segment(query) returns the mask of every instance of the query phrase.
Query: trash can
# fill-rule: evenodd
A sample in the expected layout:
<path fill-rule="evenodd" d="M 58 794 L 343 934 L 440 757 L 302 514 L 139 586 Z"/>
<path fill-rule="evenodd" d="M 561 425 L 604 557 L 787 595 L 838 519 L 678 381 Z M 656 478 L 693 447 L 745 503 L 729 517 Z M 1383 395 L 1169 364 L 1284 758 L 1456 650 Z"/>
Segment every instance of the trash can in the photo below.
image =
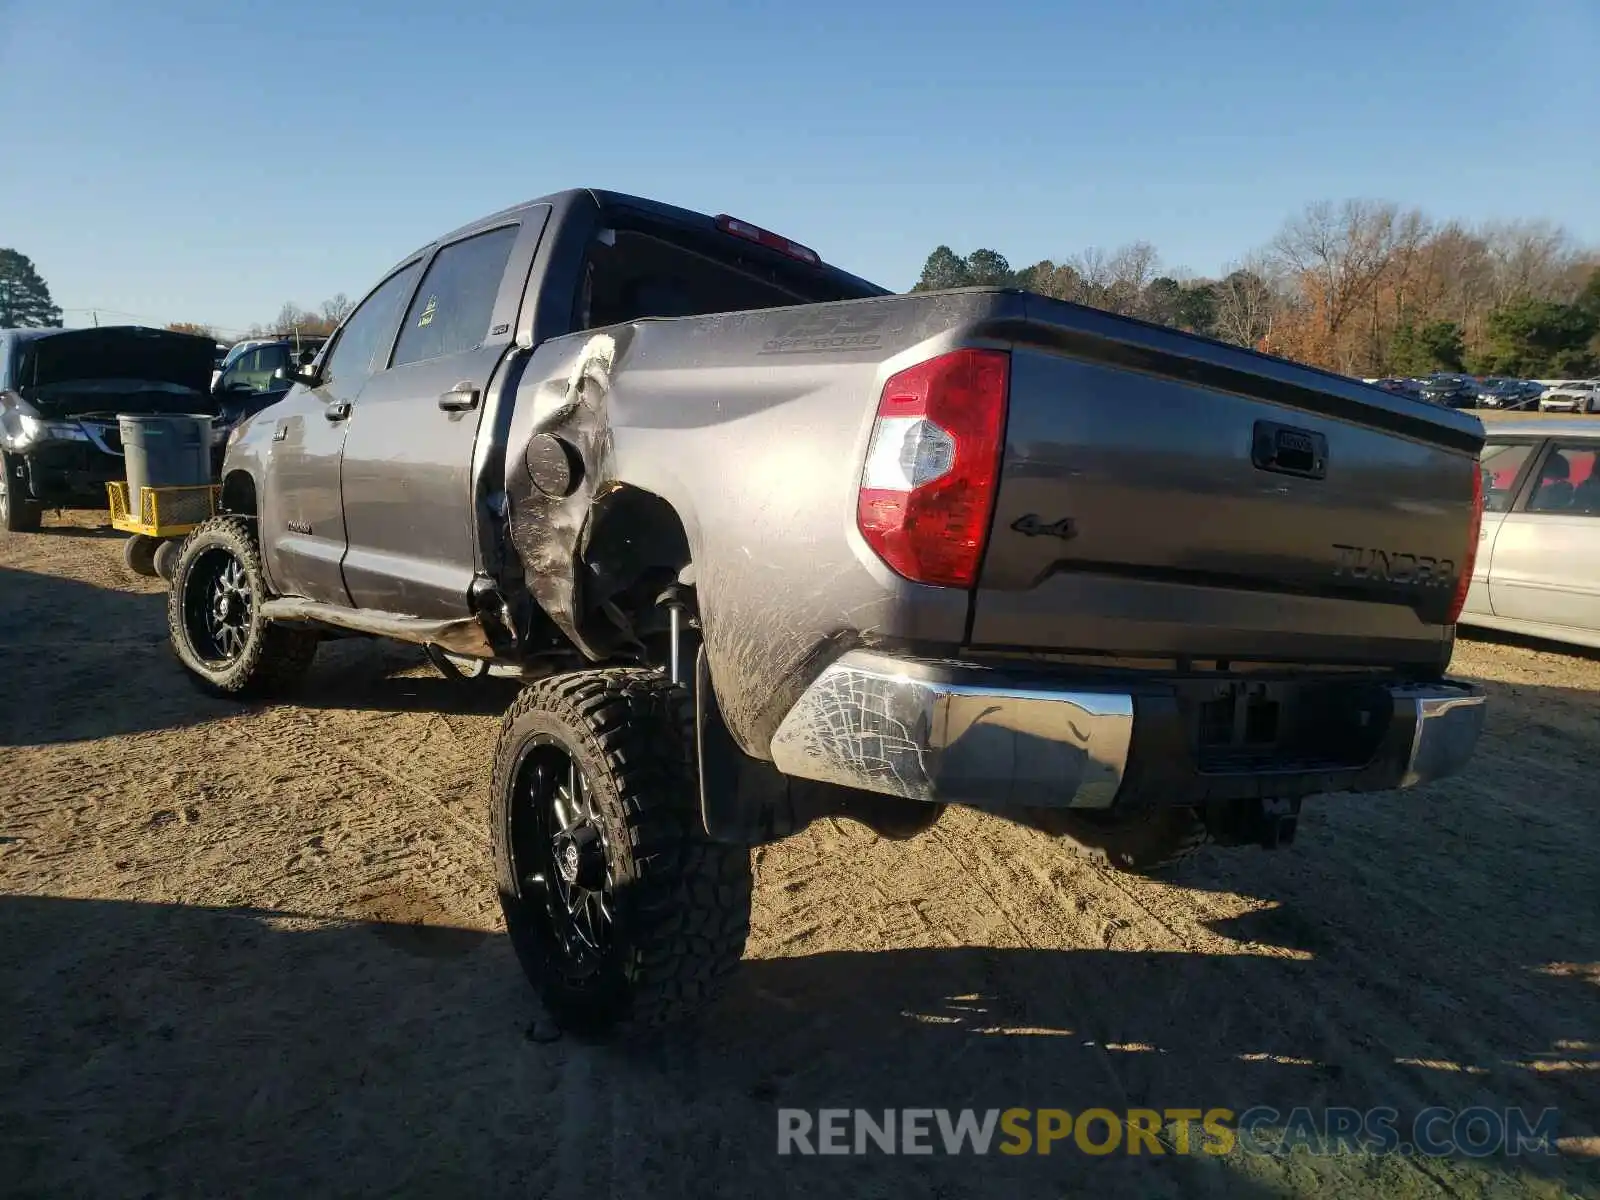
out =
<path fill-rule="evenodd" d="M 142 488 L 204 486 L 212 483 L 210 445 L 211 417 L 183 414 L 119 415 L 118 420 L 124 455 L 130 508 L 137 510 Z"/>

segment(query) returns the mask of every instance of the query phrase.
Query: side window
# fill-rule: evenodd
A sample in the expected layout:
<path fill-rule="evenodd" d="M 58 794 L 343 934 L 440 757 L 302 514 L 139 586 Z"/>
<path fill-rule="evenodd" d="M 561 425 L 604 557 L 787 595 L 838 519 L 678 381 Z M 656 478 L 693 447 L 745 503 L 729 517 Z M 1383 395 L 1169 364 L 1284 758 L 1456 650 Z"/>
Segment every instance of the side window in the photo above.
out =
<path fill-rule="evenodd" d="M 519 226 L 512 225 L 478 234 L 442 248 L 437 254 L 407 314 L 394 355 L 393 366 L 431 359 L 468 350 L 480 345 L 488 335 L 491 316 Z"/>
<path fill-rule="evenodd" d="M 277 370 L 285 368 L 289 365 L 291 352 L 289 344 L 280 344 L 263 348 L 261 360 L 258 365 L 258 369 L 264 372 L 270 381 L 272 376 Z"/>
<path fill-rule="evenodd" d="M 219 381 L 219 386 L 222 390 L 245 391 L 260 391 L 264 385 L 263 380 L 270 376 L 270 371 L 263 369 L 264 348 L 255 348 L 240 355 L 224 371 Z"/>
<path fill-rule="evenodd" d="M 408 298 L 420 269 L 420 260 L 408 265 L 388 278 L 352 313 L 341 329 L 324 362 L 322 374 L 326 382 L 341 379 L 351 382 L 376 370 L 374 359 L 387 345 L 397 314 Z"/>
<path fill-rule="evenodd" d="M 1490 443 L 1485 445 L 1481 453 L 1480 464 L 1484 479 L 1485 510 L 1489 512 L 1506 512 L 1514 499 L 1513 491 L 1519 474 L 1535 445 L 1524 443 Z"/>
<path fill-rule="evenodd" d="M 1592 442 L 1557 443 L 1541 465 L 1539 479 L 1528 503 L 1528 512 L 1600 516 L 1600 475 L 1597 471 L 1597 460 L 1600 456 L 1600 446 Z"/>

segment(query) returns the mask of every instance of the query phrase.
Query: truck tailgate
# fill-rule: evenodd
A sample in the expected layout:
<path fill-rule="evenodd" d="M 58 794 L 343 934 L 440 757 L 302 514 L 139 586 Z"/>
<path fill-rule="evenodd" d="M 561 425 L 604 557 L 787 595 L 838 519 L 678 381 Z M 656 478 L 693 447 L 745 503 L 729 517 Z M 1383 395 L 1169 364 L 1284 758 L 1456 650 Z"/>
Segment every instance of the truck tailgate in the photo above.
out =
<path fill-rule="evenodd" d="M 1075 306 L 1029 296 L 1026 319 L 1007 331 L 1013 345 L 1006 443 L 991 535 L 974 604 L 971 644 L 980 647 L 1306 662 L 1435 663 L 1448 640 L 1450 603 L 1467 553 L 1481 425 L 1473 416 L 1408 400 L 1311 368 Z"/>

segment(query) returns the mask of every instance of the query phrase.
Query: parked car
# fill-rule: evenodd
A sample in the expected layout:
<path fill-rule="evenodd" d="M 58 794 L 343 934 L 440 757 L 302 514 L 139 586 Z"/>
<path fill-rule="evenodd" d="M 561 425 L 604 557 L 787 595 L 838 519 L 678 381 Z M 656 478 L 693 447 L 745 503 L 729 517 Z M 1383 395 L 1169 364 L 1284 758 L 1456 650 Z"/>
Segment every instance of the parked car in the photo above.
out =
<path fill-rule="evenodd" d="M 243 420 L 283 398 L 291 386 L 290 372 L 311 362 L 328 339 L 322 335 L 254 341 L 231 358 L 213 385 L 217 409 L 213 424 L 213 449 L 216 469 L 220 471 L 227 436 Z"/>
<path fill-rule="evenodd" d="M 1545 390 L 1543 385 L 1533 381 L 1503 378 L 1492 378 L 1482 381 L 1476 393 L 1478 407 L 1511 411 L 1537 408 L 1539 399 Z"/>
<path fill-rule="evenodd" d="M 1476 406 L 1479 382 L 1469 376 L 1454 374 L 1435 374 L 1422 381 L 1421 398 L 1427 402 L 1453 408 L 1472 408 Z"/>
<path fill-rule="evenodd" d="M 192 680 L 220 695 L 270 694 L 304 675 L 324 635 L 367 634 L 421 643 L 444 672 L 519 671 L 528 685 L 502 721 L 489 804 L 498 887 L 514 949 L 559 1024 L 590 1028 L 671 1019 L 702 1005 L 741 956 L 750 917 L 749 849 L 825 816 L 847 816 L 897 838 L 928 828 L 951 802 L 1036 825 L 1114 868 L 1154 870 L 1210 840 L 1285 845 L 1306 795 L 1409 787 L 1460 770 L 1482 727 L 1483 692 L 1444 675 L 1478 537 L 1480 422 L 1322 371 L 1110 313 L 999 287 L 900 296 L 823 263 L 812 249 L 746 222 L 583 189 L 499 212 L 408 255 L 361 301 L 284 399 L 239 425 L 227 446 L 220 515 L 191 534 L 177 561 L 168 608 L 171 644 Z"/>
<path fill-rule="evenodd" d="M 1392 394 L 1405 396 L 1409 398 L 1421 398 L 1422 384 L 1416 379 L 1392 377 L 1376 380 L 1374 385 L 1381 389 Z"/>
<path fill-rule="evenodd" d="M 1578 380 L 1564 382 L 1550 387 L 1543 392 L 1538 405 L 1540 412 L 1564 412 L 1584 414 L 1600 413 L 1600 380 Z"/>
<path fill-rule="evenodd" d="M 216 411 L 207 383 L 214 359 L 214 344 L 208 337 L 133 326 L 80 329 L 0 329 L 0 525 L 12 532 L 38 530 L 45 508 L 106 508 L 106 483 L 125 478 L 118 414 L 185 413 L 214 416 Z"/>
<path fill-rule="evenodd" d="M 1600 648 L 1600 423 L 1572 417 L 1506 416 L 1489 415 L 1485 422 L 1488 436 L 1481 457 L 1487 501 L 1476 567 L 1461 619 L 1462 623 Z"/>

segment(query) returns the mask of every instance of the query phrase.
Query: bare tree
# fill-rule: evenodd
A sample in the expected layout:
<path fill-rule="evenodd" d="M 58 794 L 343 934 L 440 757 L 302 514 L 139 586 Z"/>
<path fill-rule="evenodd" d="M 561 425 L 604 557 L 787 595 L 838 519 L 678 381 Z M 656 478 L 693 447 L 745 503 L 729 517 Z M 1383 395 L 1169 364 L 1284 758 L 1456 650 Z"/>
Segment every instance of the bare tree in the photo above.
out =
<path fill-rule="evenodd" d="M 1121 314 L 1134 314 L 1140 311 L 1145 290 L 1159 271 L 1159 258 L 1153 246 L 1141 241 L 1122 246 L 1109 253 L 1098 247 L 1090 247 L 1071 258 L 1061 270 L 1069 272 L 1075 278 L 1077 294 L 1067 297 L 1079 302 Z"/>
<path fill-rule="evenodd" d="M 316 320 L 315 315 L 300 307 L 297 303 L 290 301 L 282 306 L 275 321 L 273 332 L 286 333 L 303 328 L 308 322 Z"/>
<path fill-rule="evenodd" d="M 1214 285 L 1215 308 L 1214 327 L 1220 339 L 1242 346 L 1255 347 L 1272 333 L 1275 318 L 1283 302 L 1271 281 L 1271 267 L 1263 255 L 1256 254 L 1230 266 L 1223 278 Z"/>
<path fill-rule="evenodd" d="M 1494 302 L 1499 304 L 1518 297 L 1549 295 L 1557 290 L 1579 255 L 1570 235 L 1563 229 L 1546 221 L 1535 220 L 1489 224 L 1482 230 L 1493 272 Z"/>
<path fill-rule="evenodd" d="M 1109 256 L 1099 247 L 1091 247 L 1068 259 L 1066 266 L 1076 277 L 1077 294 L 1070 298 L 1080 303 L 1099 307 L 1106 307 L 1107 294 L 1112 277 L 1112 270 Z"/>
<path fill-rule="evenodd" d="M 1127 315 L 1143 315 L 1146 290 L 1159 271 L 1159 258 L 1155 249 L 1149 242 L 1138 241 L 1118 248 L 1112 255 L 1108 263 L 1110 275 L 1106 307 L 1111 311 Z"/>
<path fill-rule="evenodd" d="M 1405 223 L 1393 204 L 1364 200 L 1348 200 L 1338 205 L 1323 201 L 1309 205 L 1303 214 L 1287 223 L 1272 243 L 1272 253 L 1279 266 L 1298 282 L 1311 343 L 1298 346 L 1301 354 L 1349 372 L 1368 349 L 1353 346 L 1345 335 L 1355 316 L 1371 303 L 1373 293 L 1389 269 Z"/>
<path fill-rule="evenodd" d="M 321 307 L 322 319 L 332 328 L 336 327 L 349 313 L 353 307 L 352 303 L 344 292 L 340 292 L 328 300 L 324 301 Z"/>

